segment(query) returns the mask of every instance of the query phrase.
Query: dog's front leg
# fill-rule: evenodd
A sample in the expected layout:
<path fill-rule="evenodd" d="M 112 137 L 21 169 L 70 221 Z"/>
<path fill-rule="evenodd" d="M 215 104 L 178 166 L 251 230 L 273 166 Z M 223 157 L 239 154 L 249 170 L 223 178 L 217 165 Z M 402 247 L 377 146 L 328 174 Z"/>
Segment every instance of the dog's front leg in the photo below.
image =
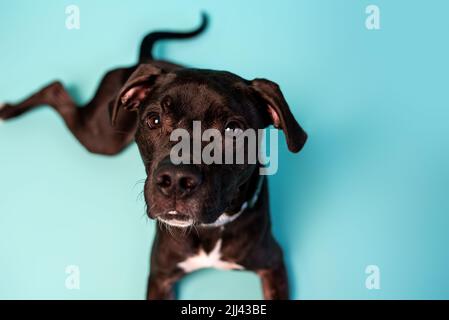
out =
<path fill-rule="evenodd" d="M 289 300 L 289 291 L 287 274 L 285 266 L 282 261 L 275 267 L 267 269 L 263 269 L 257 270 L 257 273 L 261 279 L 264 298 L 266 300 Z"/>
<path fill-rule="evenodd" d="M 184 274 L 180 272 L 176 272 L 169 274 L 155 273 L 151 273 L 149 277 L 147 292 L 147 300 L 171 300 L 176 299 L 175 290 L 174 291 L 175 284 Z"/>

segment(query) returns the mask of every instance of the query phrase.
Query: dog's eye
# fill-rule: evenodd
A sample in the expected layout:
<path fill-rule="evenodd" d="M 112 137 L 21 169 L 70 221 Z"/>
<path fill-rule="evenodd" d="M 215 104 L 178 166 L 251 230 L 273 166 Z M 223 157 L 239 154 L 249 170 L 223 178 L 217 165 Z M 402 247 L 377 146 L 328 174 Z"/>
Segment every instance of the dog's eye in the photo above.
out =
<path fill-rule="evenodd" d="M 243 133 L 242 125 L 239 122 L 235 121 L 230 121 L 225 127 L 225 133 L 227 134 L 231 134 L 238 135 L 242 133 Z"/>
<path fill-rule="evenodd" d="M 154 113 L 147 116 L 146 121 L 147 124 L 150 129 L 154 129 L 160 127 L 161 123 L 160 115 L 155 113 Z"/>

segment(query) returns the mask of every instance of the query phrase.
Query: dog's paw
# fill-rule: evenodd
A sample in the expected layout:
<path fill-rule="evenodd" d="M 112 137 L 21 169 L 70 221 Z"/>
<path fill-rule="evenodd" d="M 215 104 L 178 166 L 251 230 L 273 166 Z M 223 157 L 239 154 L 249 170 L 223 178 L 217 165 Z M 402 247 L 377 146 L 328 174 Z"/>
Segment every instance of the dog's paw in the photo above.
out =
<path fill-rule="evenodd" d="M 2 109 L 4 109 L 6 105 L 5 103 L 0 103 L 0 126 L 4 121 L 5 120 L 1 117 L 1 113 Z"/>
<path fill-rule="evenodd" d="M 0 103 L 0 124 L 6 120 L 15 116 L 16 111 L 12 105 L 4 103 Z"/>

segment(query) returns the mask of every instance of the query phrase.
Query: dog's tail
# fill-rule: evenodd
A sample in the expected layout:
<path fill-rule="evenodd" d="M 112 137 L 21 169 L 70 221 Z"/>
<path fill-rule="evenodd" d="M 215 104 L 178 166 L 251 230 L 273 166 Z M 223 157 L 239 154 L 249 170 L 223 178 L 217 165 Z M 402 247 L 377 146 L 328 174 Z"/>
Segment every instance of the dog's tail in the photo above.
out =
<path fill-rule="evenodd" d="M 139 63 L 145 60 L 149 60 L 153 59 L 152 50 L 155 43 L 160 40 L 171 39 L 187 39 L 192 38 L 200 34 L 205 31 L 208 25 L 209 21 L 208 15 L 204 11 L 201 15 L 202 19 L 200 26 L 196 29 L 191 31 L 185 32 L 168 32 L 164 31 L 160 32 L 153 32 L 145 36 L 141 44 L 139 56 Z"/>

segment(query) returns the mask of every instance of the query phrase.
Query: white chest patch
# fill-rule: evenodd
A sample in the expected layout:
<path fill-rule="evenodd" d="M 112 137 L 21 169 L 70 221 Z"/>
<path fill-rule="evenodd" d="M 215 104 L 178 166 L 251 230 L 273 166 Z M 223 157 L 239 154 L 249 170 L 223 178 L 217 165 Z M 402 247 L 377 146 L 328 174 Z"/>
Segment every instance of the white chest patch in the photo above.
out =
<path fill-rule="evenodd" d="M 201 248 L 198 254 L 190 257 L 183 261 L 178 263 L 178 267 L 184 270 L 184 272 L 189 273 L 199 269 L 206 268 L 213 268 L 226 270 L 239 269 L 243 269 L 242 266 L 235 263 L 221 260 L 221 249 L 222 241 L 220 238 L 211 252 L 207 253 Z"/>

